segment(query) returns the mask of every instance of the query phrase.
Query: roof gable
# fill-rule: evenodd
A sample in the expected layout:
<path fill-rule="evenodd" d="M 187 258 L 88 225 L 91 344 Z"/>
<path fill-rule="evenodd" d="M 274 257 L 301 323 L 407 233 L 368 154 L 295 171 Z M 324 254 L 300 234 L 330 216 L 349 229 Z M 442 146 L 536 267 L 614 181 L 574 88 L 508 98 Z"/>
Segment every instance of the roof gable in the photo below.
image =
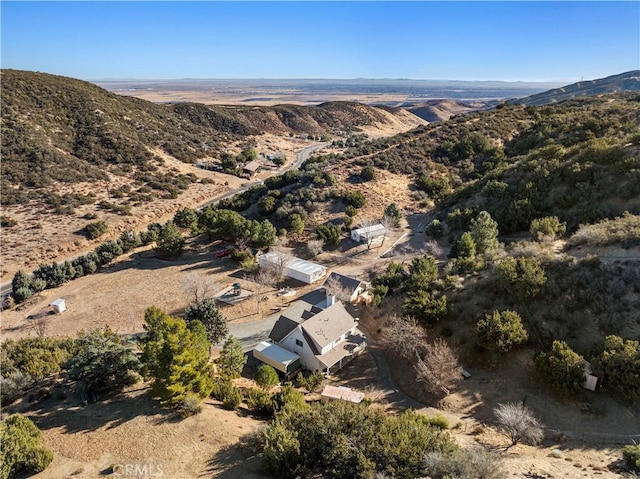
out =
<path fill-rule="evenodd" d="M 293 331 L 300 324 L 296 321 L 281 315 L 276 322 L 273 327 L 268 337 L 273 341 L 277 343 L 281 341 Z"/>
<path fill-rule="evenodd" d="M 352 294 L 357 288 L 361 286 L 362 282 L 354 278 L 343 275 L 336 272 L 332 272 L 327 279 L 324 284 L 325 288 L 328 282 L 331 286 L 331 282 L 335 282 L 340 287 L 346 290 Z"/>
<path fill-rule="evenodd" d="M 316 314 L 301 324 L 302 329 L 320 348 L 324 348 L 330 344 L 345 333 L 351 330 L 355 324 L 355 320 L 346 310 L 342 304 L 338 302 L 326 309 Z"/>

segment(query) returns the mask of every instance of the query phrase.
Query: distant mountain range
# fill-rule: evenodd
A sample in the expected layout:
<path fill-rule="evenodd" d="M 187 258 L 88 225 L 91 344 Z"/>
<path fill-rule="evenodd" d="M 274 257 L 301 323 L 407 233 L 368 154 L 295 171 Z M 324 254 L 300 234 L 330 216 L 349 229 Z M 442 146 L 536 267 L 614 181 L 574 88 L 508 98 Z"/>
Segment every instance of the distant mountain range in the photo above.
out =
<path fill-rule="evenodd" d="M 640 91 L 640 69 L 627 72 L 610 76 L 605 78 L 588 81 L 583 81 L 522 98 L 511 100 L 508 102 L 513 104 L 534 105 L 538 106 L 558 102 L 569 99 L 588 96 L 617 92 L 622 91 Z"/>

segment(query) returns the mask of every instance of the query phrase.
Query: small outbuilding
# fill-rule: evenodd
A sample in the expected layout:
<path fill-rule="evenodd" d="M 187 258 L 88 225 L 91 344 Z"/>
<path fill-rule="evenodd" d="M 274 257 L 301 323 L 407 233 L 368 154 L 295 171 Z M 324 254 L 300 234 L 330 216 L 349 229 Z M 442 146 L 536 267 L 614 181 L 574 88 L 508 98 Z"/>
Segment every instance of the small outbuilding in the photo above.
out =
<path fill-rule="evenodd" d="M 53 309 L 54 313 L 58 314 L 63 312 L 66 311 L 66 303 L 64 299 L 60 298 L 52 302 L 50 305 Z"/>
<path fill-rule="evenodd" d="M 249 162 L 242 167 L 243 172 L 247 174 L 252 175 L 256 174 L 261 166 L 261 164 L 254 160 Z"/>
<path fill-rule="evenodd" d="M 325 401 L 338 399 L 348 401 L 357 404 L 361 402 L 364 398 L 364 393 L 356 391 L 350 388 L 343 386 L 338 387 L 329 385 L 325 385 L 325 386 L 321 394 L 321 400 Z"/>
<path fill-rule="evenodd" d="M 370 243 L 374 239 L 385 236 L 387 234 L 387 230 L 381 223 L 373 225 L 351 230 L 351 239 L 358 242 L 366 242 Z"/>

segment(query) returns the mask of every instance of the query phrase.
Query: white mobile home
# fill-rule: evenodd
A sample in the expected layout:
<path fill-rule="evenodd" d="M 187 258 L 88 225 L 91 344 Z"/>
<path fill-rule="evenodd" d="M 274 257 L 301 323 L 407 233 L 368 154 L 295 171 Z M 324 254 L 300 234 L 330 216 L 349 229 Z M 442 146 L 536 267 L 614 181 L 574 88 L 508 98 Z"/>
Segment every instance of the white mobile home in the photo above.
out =
<path fill-rule="evenodd" d="M 270 252 L 259 257 L 259 263 L 260 267 L 283 267 L 282 273 L 286 276 L 308 284 L 311 284 L 326 275 L 326 268 L 322 265 L 294 257 L 286 258 L 276 252 Z"/>
<path fill-rule="evenodd" d="M 387 231 L 385 227 L 381 224 L 377 224 L 373 225 L 351 230 L 351 239 L 358 242 L 370 242 L 374 239 L 386 235 Z"/>

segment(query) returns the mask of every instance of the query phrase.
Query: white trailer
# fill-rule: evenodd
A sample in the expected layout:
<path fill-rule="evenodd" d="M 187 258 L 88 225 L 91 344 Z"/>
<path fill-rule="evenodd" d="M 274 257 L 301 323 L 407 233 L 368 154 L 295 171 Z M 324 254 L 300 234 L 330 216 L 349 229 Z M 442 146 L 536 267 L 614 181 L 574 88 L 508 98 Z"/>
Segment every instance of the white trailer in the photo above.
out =
<path fill-rule="evenodd" d="M 300 357 L 276 344 L 268 341 L 262 341 L 253 349 L 253 357 L 263 363 L 271 366 L 282 374 L 286 380 L 292 378 L 301 368 Z"/>

